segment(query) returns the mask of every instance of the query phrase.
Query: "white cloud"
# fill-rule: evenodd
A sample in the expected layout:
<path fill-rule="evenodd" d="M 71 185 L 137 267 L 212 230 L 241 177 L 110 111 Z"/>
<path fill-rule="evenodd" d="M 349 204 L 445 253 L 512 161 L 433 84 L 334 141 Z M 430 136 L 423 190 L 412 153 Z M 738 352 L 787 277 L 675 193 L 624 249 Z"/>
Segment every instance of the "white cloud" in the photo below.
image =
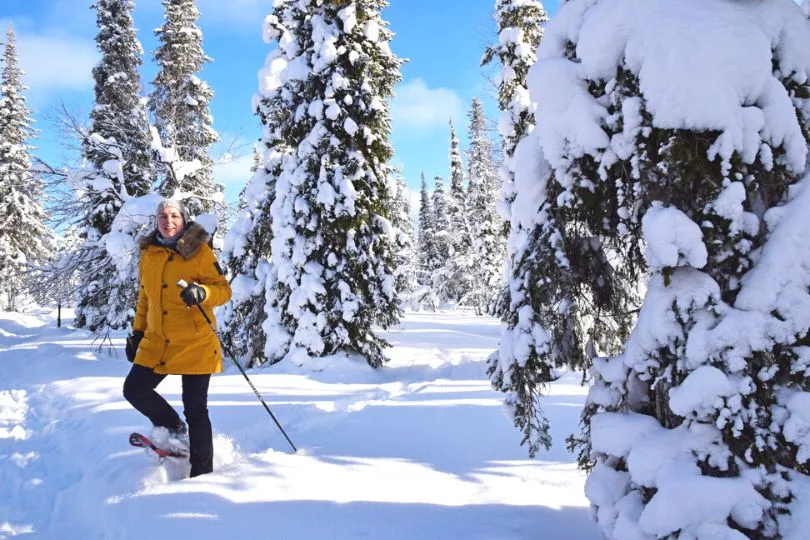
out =
<path fill-rule="evenodd" d="M 394 97 L 391 102 L 392 125 L 394 130 L 399 131 L 405 130 L 419 135 L 438 129 L 448 130 L 448 122 L 451 118 L 456 122 L 464 115 L 464 107 L 462 99 L 452 90 L 445 88 L 429 88 L 423 79 L 416 78 L 396 86 Z"/>
<path fill-rule="evenodd" d="M 23 81 L 30 89 L 30 95 L 42 96 L 55 94 L 65 90 L 83 90 L 92 88 L 92 69 L 100 58 L 92 38 L 80 37 L 74 34 L 52 28 L 36 28 L 32 19 L 26 18 L 4 19 L 0 18 L 0 30 L 10 26 L 14 28 L 17 39 L 17 46 L 20 66 L 25 73 Z M 2 42 L 5 37 L 3 31 Z"/>
<path fill-rule="evenodd" d="M 20 64 L 26 75 L 24 80 L 34 93 L 52 93 L 63 89 L 78 90 L 92 87 L 92 69 L 99 59 L 99 55 L 92 40 L 73 36 L 49 36 L 36 34 L 20 33 L 18 37 L 18 48 Z"/>

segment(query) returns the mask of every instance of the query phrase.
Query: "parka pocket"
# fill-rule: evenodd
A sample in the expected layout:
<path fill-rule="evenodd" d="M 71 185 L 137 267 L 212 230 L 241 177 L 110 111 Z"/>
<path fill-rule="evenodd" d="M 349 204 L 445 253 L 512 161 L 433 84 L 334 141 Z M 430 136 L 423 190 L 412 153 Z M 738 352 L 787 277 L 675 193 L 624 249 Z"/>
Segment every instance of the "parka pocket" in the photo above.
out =
<path fill-rule="evenodd" d="M 200 334 L 200 328 L 199 315 L 200 314 L 195 311 L 192 316 L 192 322 L 195 336 Z"/>

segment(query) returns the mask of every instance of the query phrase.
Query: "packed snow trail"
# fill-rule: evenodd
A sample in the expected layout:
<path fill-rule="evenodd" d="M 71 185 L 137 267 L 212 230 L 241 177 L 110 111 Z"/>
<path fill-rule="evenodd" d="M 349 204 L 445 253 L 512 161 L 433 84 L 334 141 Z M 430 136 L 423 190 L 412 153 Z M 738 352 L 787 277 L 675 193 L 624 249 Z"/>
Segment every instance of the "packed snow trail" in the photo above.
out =
<path fill-rule="evenodd" d="M 385 334 L 392 343 L 390 366 L 376 371 L 355 361 L 337 358 L 323 371 L 281 365 L 247 373 L 301 452 L 295 455 L 235 367 L 212 378 L 209 408 L 215 432 L 215 474 L 177 481 L 185 472 L 181 465 L 157 466 L 140 450 L 128 446 L 130 431 L 150 432 L 145 420 L 121 398 L 121 385 L 130 365 L 123 357 L 123 332 L 113 339 L 113 354 L 99 353 L 86 332 L 56 327 L 52 313 L 33 315 L 0 313 L 0 537 L 109 539 L 178 538 L 391 539 L 596 539 L 600 536 L 589 516 L 583 489 L 584 477 L 564 448 L 564 437 L 576 429 L 586 390 L 572 374 L 554 384 L 545 408 L 554 428 L 555 446 L 536 460 L 527 460 L 518 434 L 502 411 L 502 396 L 491 389 L 485 374 L 485 356 L 496 347 L 500 328 L 498 321 L 455 313 L 408 314 L 401 326 Z M 168 377 L 159 389 L 180 410 L 180 377 Z"/>

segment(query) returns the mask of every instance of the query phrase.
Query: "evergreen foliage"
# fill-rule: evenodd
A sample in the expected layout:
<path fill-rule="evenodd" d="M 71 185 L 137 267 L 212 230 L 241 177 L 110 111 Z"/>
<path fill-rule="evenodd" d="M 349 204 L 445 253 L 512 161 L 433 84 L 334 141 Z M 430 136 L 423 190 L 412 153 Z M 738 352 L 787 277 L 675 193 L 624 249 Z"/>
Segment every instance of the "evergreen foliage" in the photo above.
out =
<path fill-rule="evenodd" d="M 502 222 L 497 212 L 497 201 L 500 184 L 495 163 L 494 145 L 488 131 L 482 103 L 476 98 L 472 102 L 469 114 L 469 136 L 470 140 L 468 166 L 467 212 L 470 226 L 472 261 L 472 289 L 464 303 L 473 307 L 477 313 L 484 313 L 492 309 L 497 294 L 501 287 L 505 246 L 505 241 L 502 234 Z"/>
<path fill-rule="evenodd" d="M 418 278 L 419 284 L 433 289 L 433 274 L 440 267 L 442 263 L 438 256 L 438 250 L 435 237 L 435 218 L 431 198 L 428 191 L 427 182 L 423 172 L 421 178 L 419 220 L 418 253 L 418 265 L 419 269 Z"/>
<path fill-rule="evenodd" d="M 450 187 L 447 205 L 451 247 L 451 255 L 445 264 L 446 284 L 446 297 L 450 300 L 456 302 L 463 302 L 465 296 L 472 288 L 472 240 L 470 236 L 470 224 L 468 220 L 467 193 L 464 187 L 464 171 L 458 138 L 452 120 L 449 122 L 450 134 Z"/>
<path fill-rule="evenodd" d="M 34 134 L 31 115 L 24 93 L 27 88 L 21 80 L 24 74 L 19 65 L 14 30 L 9 26 L 2 58 L 2 70 L 0 74 L 0 276 L 0 309 L 17 310 L 22 296 L 30 286 L 27 276 L 31 273 L 31 265 L 44 262 L 53 255 L 52 235 L 46 225 L 46 218 L 43 208 L 42 182 L 32 170 L 32 148 L 28 141 Z"/>
<path fill-rule="evenodd" d="M 95 4 L 98 32 L 95 39 L 103 59 L 92 69 L 95 82 L 95 105 L 91 113 L 92 131 L 103 138 L 115 141 L 121 153 L 123 183 L 129 195 L 135 197 L 150 193 L 154 175 L 154 167 L 145 99 L 141 95 L 141 82 L 139 71 L 142 64 L 143 50 L 136 36 L 132 14 L 135 3 L 131 0 L 98 0 Z M 109 157 L 103 152 L 98 156 L 92 147 L 85 156 L 100 170 Z"/>
<path fill-rule="evenodd" d="M 152 173 L 150 137 L 143 100 L 140 95 L 140 81 L 138 69 L 142 62 L 142 48 L 136 37 L 132 18 L 133 2 L 129 0 L 100 0 L 94 4 L 98 29 L 96 40 L 102 58 L 93 71 L 95 100 L 89 133 L 83 134 L 82 152 L 87 168 L 81 175 L 78 196 L 81 212 L 78 225 L 79 235 L 85 241 L 62 266 L 80 275 L 75 325 L 98 333 L 128 327 L 134 315 L 133 307 L 137 297 L 137 264 L 134 260 L 124 272 L 116 271 L 119 263 L 107 250 L 105 235 L 113 232 L 113 222 L 124 203 L 131 197 L 144 195 L 150 191 Z"/>
<path fill-rule="evenodd" d="M 636 208 L 645 219 L 640 223 L 618 218 L 630 233 L 633 253 L 622 253 L 626 261 L 640 261 L 641 238 L 650 243 L 647 220 L 662 210 L 681 217 L 702 235 L 705 250 L 698 260 L 686 252 L 675 265 L 649 262 L 652 275 L 636 327 L 621 355 L 601 360 L 593 367 L 597 382 L 593 393 L 611 391 L 613 399 L 591 399 L 583 415 L 585 438 L 569 442 L 580 450 L 580 462 L 592 466 L 586 457 L 595 458 L 597 470 L 625 468 L 622 457 L 593 451 L 593 427 L 601 415 L 630 411 L 654 418 L 663 429 L 702 432 L 711 442 L 694 450 L 694 462 L 704 476 L 718 479 L 748 475 L 757 491 L 771 503 L 753 528 L 748 520 L 729 516 L 729 528 L 746 533 L 751 538 L 778 538 L 778 521 L 791 499 L 789 482 L 791 471 L 810 472 L 805 461 L 797 458 L 803 444 L 791 437 L 784 411 L 790 411 L 791 396 L 807 387 L 805 379 L 795 375 L 804 370 L 800 352 L 807 338 L 807 326 L 790 336 L 778 337 L 751 350 L 737 339 L 713 346 L 711 353 L 696 360 L 690 346 L 708 329 L 729 326 L 740 332 L 749 316 L 759 318 L 759 314 L 734 312 L 747 309 L 737 298 L 773 234 L 762 218 L 771 210 L 777 211 L 789 201 L 789 189 L 800 181 L 800 173 L 783 158 L 786 148 L 775 145 L 752 160 L 736 152 L 728 161 L 712 153 L 712 146 L 721 136 L 720 132 L 662 129 L 655 126 L 643 103 L 633 157 L 608 169 L 608 177 L 617 179 L 616 201 L 626 201 L 612 207 L 618 215 L 627 217 L 629 208 Z M 683 404 L 677 399 L 707 374 L 736 382 L 735 388 L 710 405 Z M 614 92 L 597 85 L 591 87 L 595 97 L 608 97 L 618 115 L 624 102 L 642 97 L 637 76 L 624 66 L 618 70 Z M 662 317 L 656 310 L 665 304 L 676 322 L 654 347 L 641 342 L 646 319 Z M 805 111 L 810 88 L 785 77 L 781 82 L 792 93 L 807 138 Z M 653 499 L 646 486 L 631 484 L 627 491 L 640 493 L 648 505 Z M 611 370 L 622 364 L 630 367 L 622 381 L 614 381 Z M 776 321 L 790 317 L 780 306 L 770 314 Z M 754 279 L 748 296 L 761 294 Z M 728 198 L 737 199 L 738 209 L 729 210 Z"/>
<path fill-rule="evenodd" d="M 583 435 L 567 441 L 590 474 L 585 489 L 607 538 L 695 538 L 707 535 L 728 538 L 782 538 L 786 530 L 784 515 L 794 510 L 796 483 L 806 481 L 810 452 L 807 440 L 807 338 L 810 328 L 804 307 L 809 302 L 805 244 L 799 241 L 810 193 L 806 173 L 810 58 L 806 53 L 807 24 L 791 1 L 737 7 L 714 2 L 704 15 L 706 29 L 732 18 L 762 39 L 752 42 L 738 36 L 717 42 L 728 49 L 711 53 L 737 71 L 698 81 L 678 79 L 672 83 L 713 90 L 764 79 L 767 89 L 743 102 L 733 92 L 713 104 L 730 107 L 729 118 L 761 113 L 762 122 L 744 128 L 745 141 L 715 126 L 683 100 L 655 109 L 660 85 L 642 88 L 639 66 L 666 61 L 648 50 L 641 62 L 617 54 L 615 66 L 599 64 L 600 77 L 581 67 L 601 54 L 602 49 L 632 36 L 632 30 L 618 39 L 606 32 L 604 21 L 638 7 L 630 2 L 599 3 L 599 23 L 584 25 L 591 2 L 567 3 L 560 17 L 568 17 L 532 71 L 537 91 L 553 89 L 561 101 L 580 89 L 578 108 L 561 117 L 554 104 L 538 103 L 538 126 L 516 146 L 516 188 L 512 211 L 510 307 L 500 348 L 489 360 L 493 385 L 507 393 L 507 403 L 532 455 L 551 441 L 538 399 L 558 368 L 590 369 L 594 381 L 583 416 Z M 701 486 L 709 493 L 727 493 L 733 501 L 704 513 L 671 514 L 672 502 L 684 500 L 684 485 Z M 684 4 L 672 1 L 645 12 L 644 32 L 664 15 L 679 16 Z M 564 134 L 554 130 L 581 109 L 594 113 Z M 694 72 L 708 74 L 693 51 Z M 650 274 L 641 308 L 638 289 Z M 667 128 L 654 111 L 671 113 Z M 588 132 L 589 142 L 576 146 L 577 135 Z M 588 39 L 590 57 L 579 56 Z"/>
<path fill-rule="evenodd" d="M 503 147 L 504 160 L 500 169 L 503 204 L 501 208 L 508 231 L 511 215 L 510 208 L 515 196 L 514 175 L 515 164 L 513 158 L 517 145 L 534 126 L 535 120 L 527 83 L 528 70 L 536 60 L 536 51 L 543 37 L 543 27 L 549 19 L 541 2 L 537 0 L 496 0 L 494 16 L 499 34 L 499 44 L 488 47 L 481 61 L 482 66 L 490 64 L 497 58 L 502 67 L 498 79 L 498 104 L 502 112 L 499 124 L 499 130 L 504 142 Z"/>
<path fill-rule="evenodd" d="M 153 87 L 149 102 L 150 109 L 163 146 L 176 152 L 179 160 L 192 165 L 189 173 L 185 174 L 164 163 L 159 169 L 162 176 L 159 188 L 161 195 L 178 197 L 183 200 L 192 215 L 213 211 L 222 198 L 223 187 L 213 182 L 213 161 L 209 153 L 209 147 L 220 139 L 212 126 L 213 120 L 209 107 L 213 92 L 207 83 L 201 80 L 197 75 L 210 59 L 205 55 L 202 45 L 202 33 L 197 24 L 199 13 L 194 0 L 163 0 L 165 15 L 164 24 L 154 31 L 160 44 L 153 55 L 160 69 L 152 83 Z"/>
<path fill-rule="evenodd" d="M 449 154 L 450 162 L 450 194 L 455 204 L 452 210 L 452 214 L 463 214 L 465 206 L 464 172 L 462 158 L 457 134 L 452 120 L 449 121 L 450 141 L 450 150 Z"/>
<path fill-rule="evenodd" d="M 416 278 L 416 256 L 414 250 L 415 239 L 413 222 L 411 215 L 410 191 L 403 177 L 399 176 L 397 181 L 396 197 L 392 215 L 392 224 L 395 230 L 395 244 L 396 248 L 395 267 L 395 287 L 402 303 L 410 300 L 418 285 Z"/>
<path fill-rule="evenodd" d="M 252 151 L 253 162 L 250 169 L 253 174 L 258 171 L 262 164 L 261 159 L 261 155 L 258 149 L 257 145 L 253 144 Z"/>
<path fill-rule="evenodd" d="M 272 362 L 288 356 L 296 362 L 337 353 L 359 353 L 372 367 L 380 367 L 386 360 L 382 352 L 387 343 L 374 333 L 374 326 L 386 327 L 397 322 L 400 314 L 394 281 L 394 250 L 389 212 L 393 198 L 388 181 L 392 151 L 389 142 L 390 120 L 386 102 L 399 78 L 400 60 L 391 53 L 388 44 L 392 35 L 380 14 L 386 3 L 380 0 L 363 0 L 340 6 L 315 0 L 279 1 L 265 23 L 265 38 L 280 45 L 267 60 L 258 108 L 265 128 L 263 142 L 266 148 L 265 174 L 254 178 L 258 200 L 248 204 L 252 222 L 241 226 L 241 235 L 232 239 L 235 269 L 247 279 L 241 298 L 265 298 L 265 357 Z M 270 232 L 257 235 L 253 230 L 266 219 L 269 208 Z M 259 236 L 271 246 L 254 244 Z M 262 266 L 273 251 L 269 267 Z"/>
<path fill-rule="evenodd" d="M 447 298 L 447 269 L 453 243 L 449 210 L 451 205 L 447 194 L 444 189 L 444 179 L 440 176 L 434 176 L 434 189 L 431 202 L 433 227 L 433 235 L 437 261 L 440 265 L 438 271 L 433 277 L 434 288 L 443 300 Z"/>
<path fill-rule="evenodd" d="M 487 48 L 481 62 L 482 66 L 490 64 L 497 58 L 501 66 L 498 78 L 498 102 L 501 113 L 499 129 L 503 142 L 503 161 L 499 170 L 501 182 L 501 197 L 498 208 L 504 220 L 504 232 L 508 236 L 511 224 L 511 207 L 515 197 L 515 168 L 514 153 L 517 145 L 534 127 L 535 118 L 527 84 L 528 71 L 536 60 L 536 51 L 542 39 L 544 26 L 548 20 L 543 4 L 536 0 L 496 0 L 494 18 L 498 28 L 499 38 L 498 43 Z M 503 316 L 510 306 L 509 287 L 504 286 L 495 306 L 495 314 Z M 509 253 L 506 258 L 507 276 L 512 263 L 512 249 L 508 249 Z"/>
<path fill-rule="evenodd" d="M 272 296 L 272 269 L 270 264 L 272 233 L 271 227 L 270 208 L 273 199 L 274 179 L 279 172 L 277 166 L 269 170 L 265 165 L 260 165 L 239 197 L 240 212 L 238 218 L 225 237 L 223 255 L 229 270 L 229 275 L 234 276 L 232 283 L 233 297 L 224 308 L 220 318 L 221 334 L 224 345 L 240 362 L 249 366 L 257 366 L 267 362 L 265 350 L 267 339 L 263 324 L 267 319 L 267 313 L 275 310 L 273 303 L 268 301 L 268 295 Z M 265 110 L 260 106 L 256 113 L 266 122 Z"/>

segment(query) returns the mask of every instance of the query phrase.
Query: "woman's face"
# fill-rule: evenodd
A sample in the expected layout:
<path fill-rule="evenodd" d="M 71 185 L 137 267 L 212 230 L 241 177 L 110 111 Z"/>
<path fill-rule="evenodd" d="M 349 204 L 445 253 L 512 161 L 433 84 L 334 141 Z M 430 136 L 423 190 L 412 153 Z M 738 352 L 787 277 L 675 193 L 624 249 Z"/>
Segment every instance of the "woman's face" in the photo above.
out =
<path fill-rule="evenodd" d="M 162 237 L 166 239 L 171 239 L 176 237 L 182 233 L 185 224 L 181 213 L 176 208 L 168 207 L 159 212 L 157 218 L 158 230 Z"/>

